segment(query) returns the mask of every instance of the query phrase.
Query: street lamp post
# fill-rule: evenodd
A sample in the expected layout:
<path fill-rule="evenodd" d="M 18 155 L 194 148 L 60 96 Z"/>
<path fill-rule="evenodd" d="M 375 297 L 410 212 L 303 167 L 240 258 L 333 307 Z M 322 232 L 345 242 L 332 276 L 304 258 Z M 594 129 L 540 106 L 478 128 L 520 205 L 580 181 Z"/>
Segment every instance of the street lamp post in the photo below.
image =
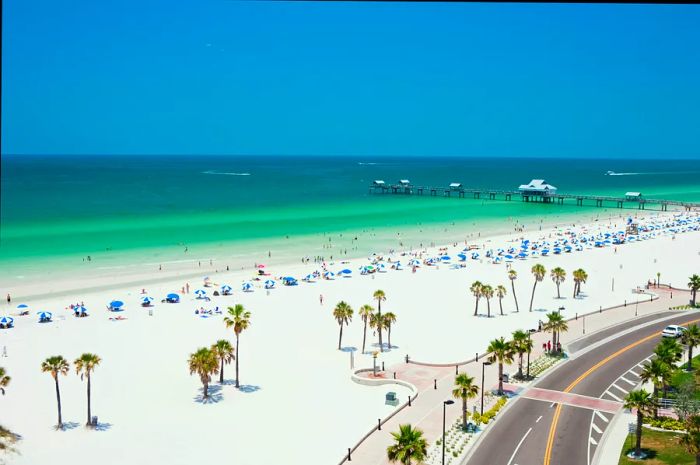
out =
<path fill-rule="evenodd" d="M 445 433 L 446 423 L 446 406 L 454 404 L 454 400 L 447 400 L 443 402 L 443 414 L 442 437 L 442 465 L 446 464 L 445 463 L 445 437 L 446 431 Z"/>
<path fill-rule="evenodd" d="M 484 394 L 484 390 L 485 370 L 485 366 L 490 365 L 491 365 L 491 361 L 486 361 L 482 362 L 482 373 L 481 394 L 481 399 L 480 414 L 483 415 Z"/>
<path fill-rule="evenodd" d="M 527 369 L 526 378 L 529 379 L 530 377 L 530 358 L 531 348 L 527 353 Z M 531 337 L 532 331 L 528 331 L 528 336 L 529 342 L 528 347 L 531 347 L 532 342 L 531 341 Z"/>

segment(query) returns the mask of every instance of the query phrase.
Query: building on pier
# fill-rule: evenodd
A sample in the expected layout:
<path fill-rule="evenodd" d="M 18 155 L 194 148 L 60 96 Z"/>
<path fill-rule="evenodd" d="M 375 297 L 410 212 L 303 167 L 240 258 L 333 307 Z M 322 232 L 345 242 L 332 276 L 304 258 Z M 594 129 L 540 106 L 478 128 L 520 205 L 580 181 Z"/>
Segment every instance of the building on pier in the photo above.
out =
<path fill-rule="evenodd" d="M 539 199 L 544 202 L 549 202 L 556 195 L 557 189 L 556 187 L 548 183 L 542 179 L 533 179 L 527 184 L 520 185 L 519 188 L 523 201 L 527 202 L 531 200 L 536 201 Z"/>

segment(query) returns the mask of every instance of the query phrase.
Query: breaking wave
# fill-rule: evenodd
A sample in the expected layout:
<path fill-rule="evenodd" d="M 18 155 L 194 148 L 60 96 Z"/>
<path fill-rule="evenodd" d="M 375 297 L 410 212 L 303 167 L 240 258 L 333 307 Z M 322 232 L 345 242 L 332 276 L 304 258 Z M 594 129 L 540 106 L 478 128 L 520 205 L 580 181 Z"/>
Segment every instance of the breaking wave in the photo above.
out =
<path fill-rule="evenodd" d="M 249 173 L 245 173 L 227 172 L 220 172 L 211 170 L 209 171 L 205 171 L 201 173 L 204 174 L 212 174 L 221 175 L 240 176 L 248 176 L 252 175 Z"/>

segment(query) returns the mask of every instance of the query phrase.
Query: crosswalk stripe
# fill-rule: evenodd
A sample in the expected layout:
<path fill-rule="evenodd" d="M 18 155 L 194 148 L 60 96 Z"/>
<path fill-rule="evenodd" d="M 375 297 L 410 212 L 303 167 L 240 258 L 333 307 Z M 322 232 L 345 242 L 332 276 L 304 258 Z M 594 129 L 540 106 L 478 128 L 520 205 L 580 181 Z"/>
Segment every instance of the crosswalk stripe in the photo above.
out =
<path fill-rule="evenodd" d="M 632 374 L 637 377 L 639 377 L 639 373 L 635 372 L 634 370 L 630 369 L 628 372 Z"/>
<path fill-rule="evenodd" d="M 593 445 L 597 445 L 598 443 L 591 437 L 589 437 L 589 442 L 593 444 Z"/>
<path fill-rule="evenodd" d="M 614 399 L 618 401 L 618 402 L 622 402 L 622 399 L 614 394 L 612 394 L 609 390 L 604 393 L 610 396 Z"/>
<path fill-rule="evenodd" d="M 631 381 L 622 376 L 621 375 L 620 379 L 633 386 L 635 386 L 637 383 Z"/>
<path fill-rule="evenodd" d="M 611 387 L 614 387 L 626 394 L 628 393 L 628 391 L 622 388 L 616 384 L 613 383 Z"/>
<path fill-rule="evenodd" d="M 595 423 L 591 423 L 592 428 L 599 434 L 602 434 L 602 430 L 598 427 L 597 426 Z"/>
<path fill-rule="evenodd" d="M 608 418 L 603 415 L 600 411 L 596 410 L 595 413 L 598 417 L 602 419 L 605 423 L 607 423 L 609 422 Z"/>

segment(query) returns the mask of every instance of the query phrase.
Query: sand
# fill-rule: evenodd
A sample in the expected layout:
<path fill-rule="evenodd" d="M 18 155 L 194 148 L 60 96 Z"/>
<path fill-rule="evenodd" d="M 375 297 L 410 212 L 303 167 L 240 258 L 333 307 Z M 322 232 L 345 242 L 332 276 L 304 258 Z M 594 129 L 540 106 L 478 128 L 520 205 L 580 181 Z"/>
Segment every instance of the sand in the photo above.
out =
<path fill-rule="evenodd" d="M 663 282 L 683 287 L 690 275 L 699 271 L 700 232 L 692 232 L 645 241 L 578 252 L 512 262 L 520 277 L 515 284 L 521 311 L 515 314 L 505 265 L 469 260 L 465 269 L 423 268 L 414 274 L 409 268 L 361 277 L 356 269 L 369 261 L 365 258 L 329 266 L 336 271 L 346 267 L 355 271 L 351 277 L 275 289 L 268 293 L 260 288 L 251 293 L 240 293 L 240 282 L 251 277 L 250 271 L 217 274 L 214 281 L 234 286 L 234 296 L 214 297 L 210 303 L 202 303 L 189 294 L 178 304 L 162 304 L 159 299 L 183 286 L 183 279 L 144 287 L 157 299 L 152 316 L 138 304 L 142 285 L 110 288 L 109 281 L 100 282 L 101 290 L 26 302 L 35 310 L 52 310 L 55 321 L 39 325 L 35 314 L 15 318 L 15 329 L 0 330 L 0 346 L 7 347 L 8 357 L 0 361 L 13 379 L 0 403 L 0 422 L 22 436 L 18 454 L 7 456 L 8 463 L 25 464 L 56 463 L 86 464 L 159 463 L 185 464 L 225 459 L 240 464 L 335 464 L 347 449 L 393 407 L 384 405 L 384 393 L 394 390 L 403 399 L 409 391 L 399 386 L 367 387 L 351 382 L 350 352 L 362 344 L 362 321 L 356 316 L 344 332 L 343 351 L 337 351 L 338 326 L 331 314 L 334 303 L 345 299 L 355 310 L 371 300 L 372 291 L 383 288 L 388 297 L 383 309 L 398 315 L 392 334 L 393 349 L 379 356 L 387 365 L 400 361 L 406 354 L 419 361 L 456 362 L 483 351 L 490 340 L 520 328 L 535 327 L 545 313 L 564 305 L 566 316 L 636 300 L 632 290 L 660 272 Z M 186 362 L 190 353 L 223 337 L 235 341 L 233 333 L 224 327 L 221 314 L 202 319 L 193 313 L 200 305 L 225 307 L 239 302 L 252 312 L 251 327 L 240 336 L 241 390 L 234 389 L 234 365 L 226 366 L 227 385 L 212 382 L 215 402 L 201 404 L 201 385 L 197 377 L 189 375 Z M 84 351 L 98 353 L 103 361 L 92 377 L 93 414 L 99 416 L 100 430 L 86 430 L 85 383 L 73 372 L 60 379 L 64 420 L 70 428 L 56 433 L 56 402 L 52 378 L 38 369 L 45 357 L 59 353 L 71 361 Z M 491 302 L 492 318 L 473 317 L 474 301 L 468 286 L 476 279 L 494 285 L 505 284 L 509 292 L 503 302 L 505 316 L 499 314 L 497 298 Z M 540 262 L 548 269 L 559 265 L 569 273 L 559 300 L 549 275 L 537 287 L 533 312 L 527 312 L 533 281 L 528 269 Z M 571 270 L 582 266 L 589 274 L 582 298 L 572 299 Z M 275 275 L 304 276 L 318 265 L 281 264 L 270 271 Z M 113 298 L 125 301 L 124 321 L 112 321 L 104 306 Z M 83 300 L 91 315 L 87 318 L 74 318 L 66 305 Z M 506 245 L 512 235 L 476 239 L 488 248 Z M 371 354 L 355 354 L 355 368 L 372 367 Z M 621 229 L 606 222 L 587 226 L 593 231 L 602 228 Z M 523 234 L 533 240 L 550 234 L 550 230 Z M 190 281 L 192 291 L 201 287 L 202 279 Z M 15 314 L 14 303 L 0 314 Z M 448 248 L 452 256 L 465 245 Z M 370 330 L 367 341 L 377 343 Z M 479 312 L 487 313 L 484 301 Z M 427 254 L 437 255 L 436 247 Z"/>

